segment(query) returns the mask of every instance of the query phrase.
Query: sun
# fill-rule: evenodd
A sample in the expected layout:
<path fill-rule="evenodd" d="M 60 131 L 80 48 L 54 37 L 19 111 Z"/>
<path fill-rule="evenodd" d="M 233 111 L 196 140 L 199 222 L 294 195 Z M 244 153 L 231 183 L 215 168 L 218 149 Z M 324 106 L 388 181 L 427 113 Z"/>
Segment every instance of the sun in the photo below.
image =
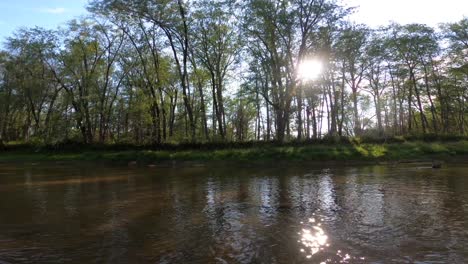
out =
<path fill-rule="evenodd" d="M 315 80 L 319 77 L 322 72 L 323 68 L 323 65 L 321 61 L 317 60 L 304 60 L 299 64 L 298 71 L 298 78 L 303 81 L 308 81 Z"/>

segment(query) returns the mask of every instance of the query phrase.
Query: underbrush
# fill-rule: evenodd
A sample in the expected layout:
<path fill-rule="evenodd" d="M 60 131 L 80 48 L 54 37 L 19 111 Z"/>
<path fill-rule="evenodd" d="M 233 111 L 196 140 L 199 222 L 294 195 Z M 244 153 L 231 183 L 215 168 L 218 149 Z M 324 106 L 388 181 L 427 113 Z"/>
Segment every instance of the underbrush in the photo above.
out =
<path fill-rule="evenodd" d="M 21 145 L 14 147 L 7 145 L 5 150 L 0 152 L 0 161 L 36 161 L 47 160 L 51 161 L 62 160 L 107 161 L 118 161 L 122 162 L 137 161 L 143 163 L 174 160 L 179 161 L 271 161 L 375 161 L 398 160 L 416 160 L 436 158 L 447 158 L 458 156 L 468 155 L 468 140 L 443 142 L 407 141 L 396 143 L 367 143 L 352 141 L 334 143 L 314 142 L 291 142 L 284 144 L 273 142 L 258 142 L 211 144 L 163 145 L 142 146 L 118 145 L 64 146 L 60 148 L 51 148 L 46 146 L 36 147 Z"/>

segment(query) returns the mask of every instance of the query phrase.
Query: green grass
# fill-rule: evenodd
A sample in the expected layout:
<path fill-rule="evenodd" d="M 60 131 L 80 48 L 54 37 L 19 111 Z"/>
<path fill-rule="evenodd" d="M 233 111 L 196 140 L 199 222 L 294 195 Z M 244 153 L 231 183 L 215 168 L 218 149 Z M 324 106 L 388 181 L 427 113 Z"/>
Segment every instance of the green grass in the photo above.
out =
<path fill-rule="evenodd" d="M 410 142 L 383 144 L 372 144 L 368 143 L 358 144 L 310 144 L 291 146 L 272 146 L 241 148 L 232 148 L 208 150 L 133 150 L 90 150 L 82 152 L 76 151 L 38 151 L 12 150 L 0 152 L 0 162 L 55 161 L 107 161 L 124 162 L 137 161 L 143 163 L 149 163 L 165 161 L 245 161 L 249 162 L 262 161 L 369 161 L 425 160 L 434 158 L 445 159 L 460 156 L 468 156 L 468 141 L 448 142 L 435 142 L 431 143 L 416 141 Z"/>

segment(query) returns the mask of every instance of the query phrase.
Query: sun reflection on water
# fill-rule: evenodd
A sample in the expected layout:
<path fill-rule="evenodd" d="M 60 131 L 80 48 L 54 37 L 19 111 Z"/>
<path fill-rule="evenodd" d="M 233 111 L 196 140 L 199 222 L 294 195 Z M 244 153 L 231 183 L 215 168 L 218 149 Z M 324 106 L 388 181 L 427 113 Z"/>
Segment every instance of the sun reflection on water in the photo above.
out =
<path fill-rule="evenodd" d="M 323 251 L 326 255 L 321 254 L 317 258 L 323 257 L 328 255 L 328 257 L 325 261 L 317 262 L 321 264 L 330 263 L 336 263 L 337 260 L 340 263 L 350 263 L 350 261 L 361 263 L 366 259 L 363 257 L 358 257 L 360 258 L 353 257 L 349 254 L 342 251 L 343 250 L 332 251 L 330 247 L 329 237 L 322 226 L 321 220 L 322 221 L 324 220 L 320 218 L 318 220 L 314 217 L 308 219 L 307 223 L 300 222 L 303 227 L 298 234 L 301 239 L 297 241 L 301 244 L 300 252 L 304 254 L 307 259 L 311 259 L 317 254 Z"/>
<path fill-rule="evenodd" d="M 300 242 L 306 249 L 302 248 L 301 251 L 307 254 L 305 257 L 310 258 L 319 252 L 325 248 L 323 247 L 329 246 L 328 242 L 328 237 L 324 231 L 320 226 L 320 224 L 316 225 L 313 225 L 309 228 L 303 228 L 300 234 L 301 237 Z M 315 218 L 310 218 L 308 223 L 316 223 Z"/>

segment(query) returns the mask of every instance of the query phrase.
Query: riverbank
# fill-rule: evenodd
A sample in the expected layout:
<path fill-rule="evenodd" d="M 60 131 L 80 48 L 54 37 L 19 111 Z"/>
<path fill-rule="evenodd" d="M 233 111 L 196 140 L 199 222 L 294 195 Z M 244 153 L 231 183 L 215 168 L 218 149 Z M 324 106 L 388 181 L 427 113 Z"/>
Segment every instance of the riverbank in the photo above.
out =
<path fill-rule="evenodd" d="M 434 159 L 449 161 L 453 159 L 468 157 L 468 140 L 452 142 L 420 142 L 422 141 L 382 144 L 373 144 L 369 143 L 361 144 L 309 144 L 289 146 L 277 146 L 273 145 L 263 146 L 252 146 L 239 148 L 211 149 L 182 149 L 164 150 L 126 149 L 122 150 L 110 149 L 61 150 L 39 149 L 8 149 L 0 152 L 0 162 L 69 161 L 104 161 L 149 164 L 160 162 L 175 161 L 239 161 L 243 162 L 282 161 L 307 161 L 366 162 L 370 163 L 375 162 L 398 161 L 402 162 L 409 161 L 428 161 Z"/>

